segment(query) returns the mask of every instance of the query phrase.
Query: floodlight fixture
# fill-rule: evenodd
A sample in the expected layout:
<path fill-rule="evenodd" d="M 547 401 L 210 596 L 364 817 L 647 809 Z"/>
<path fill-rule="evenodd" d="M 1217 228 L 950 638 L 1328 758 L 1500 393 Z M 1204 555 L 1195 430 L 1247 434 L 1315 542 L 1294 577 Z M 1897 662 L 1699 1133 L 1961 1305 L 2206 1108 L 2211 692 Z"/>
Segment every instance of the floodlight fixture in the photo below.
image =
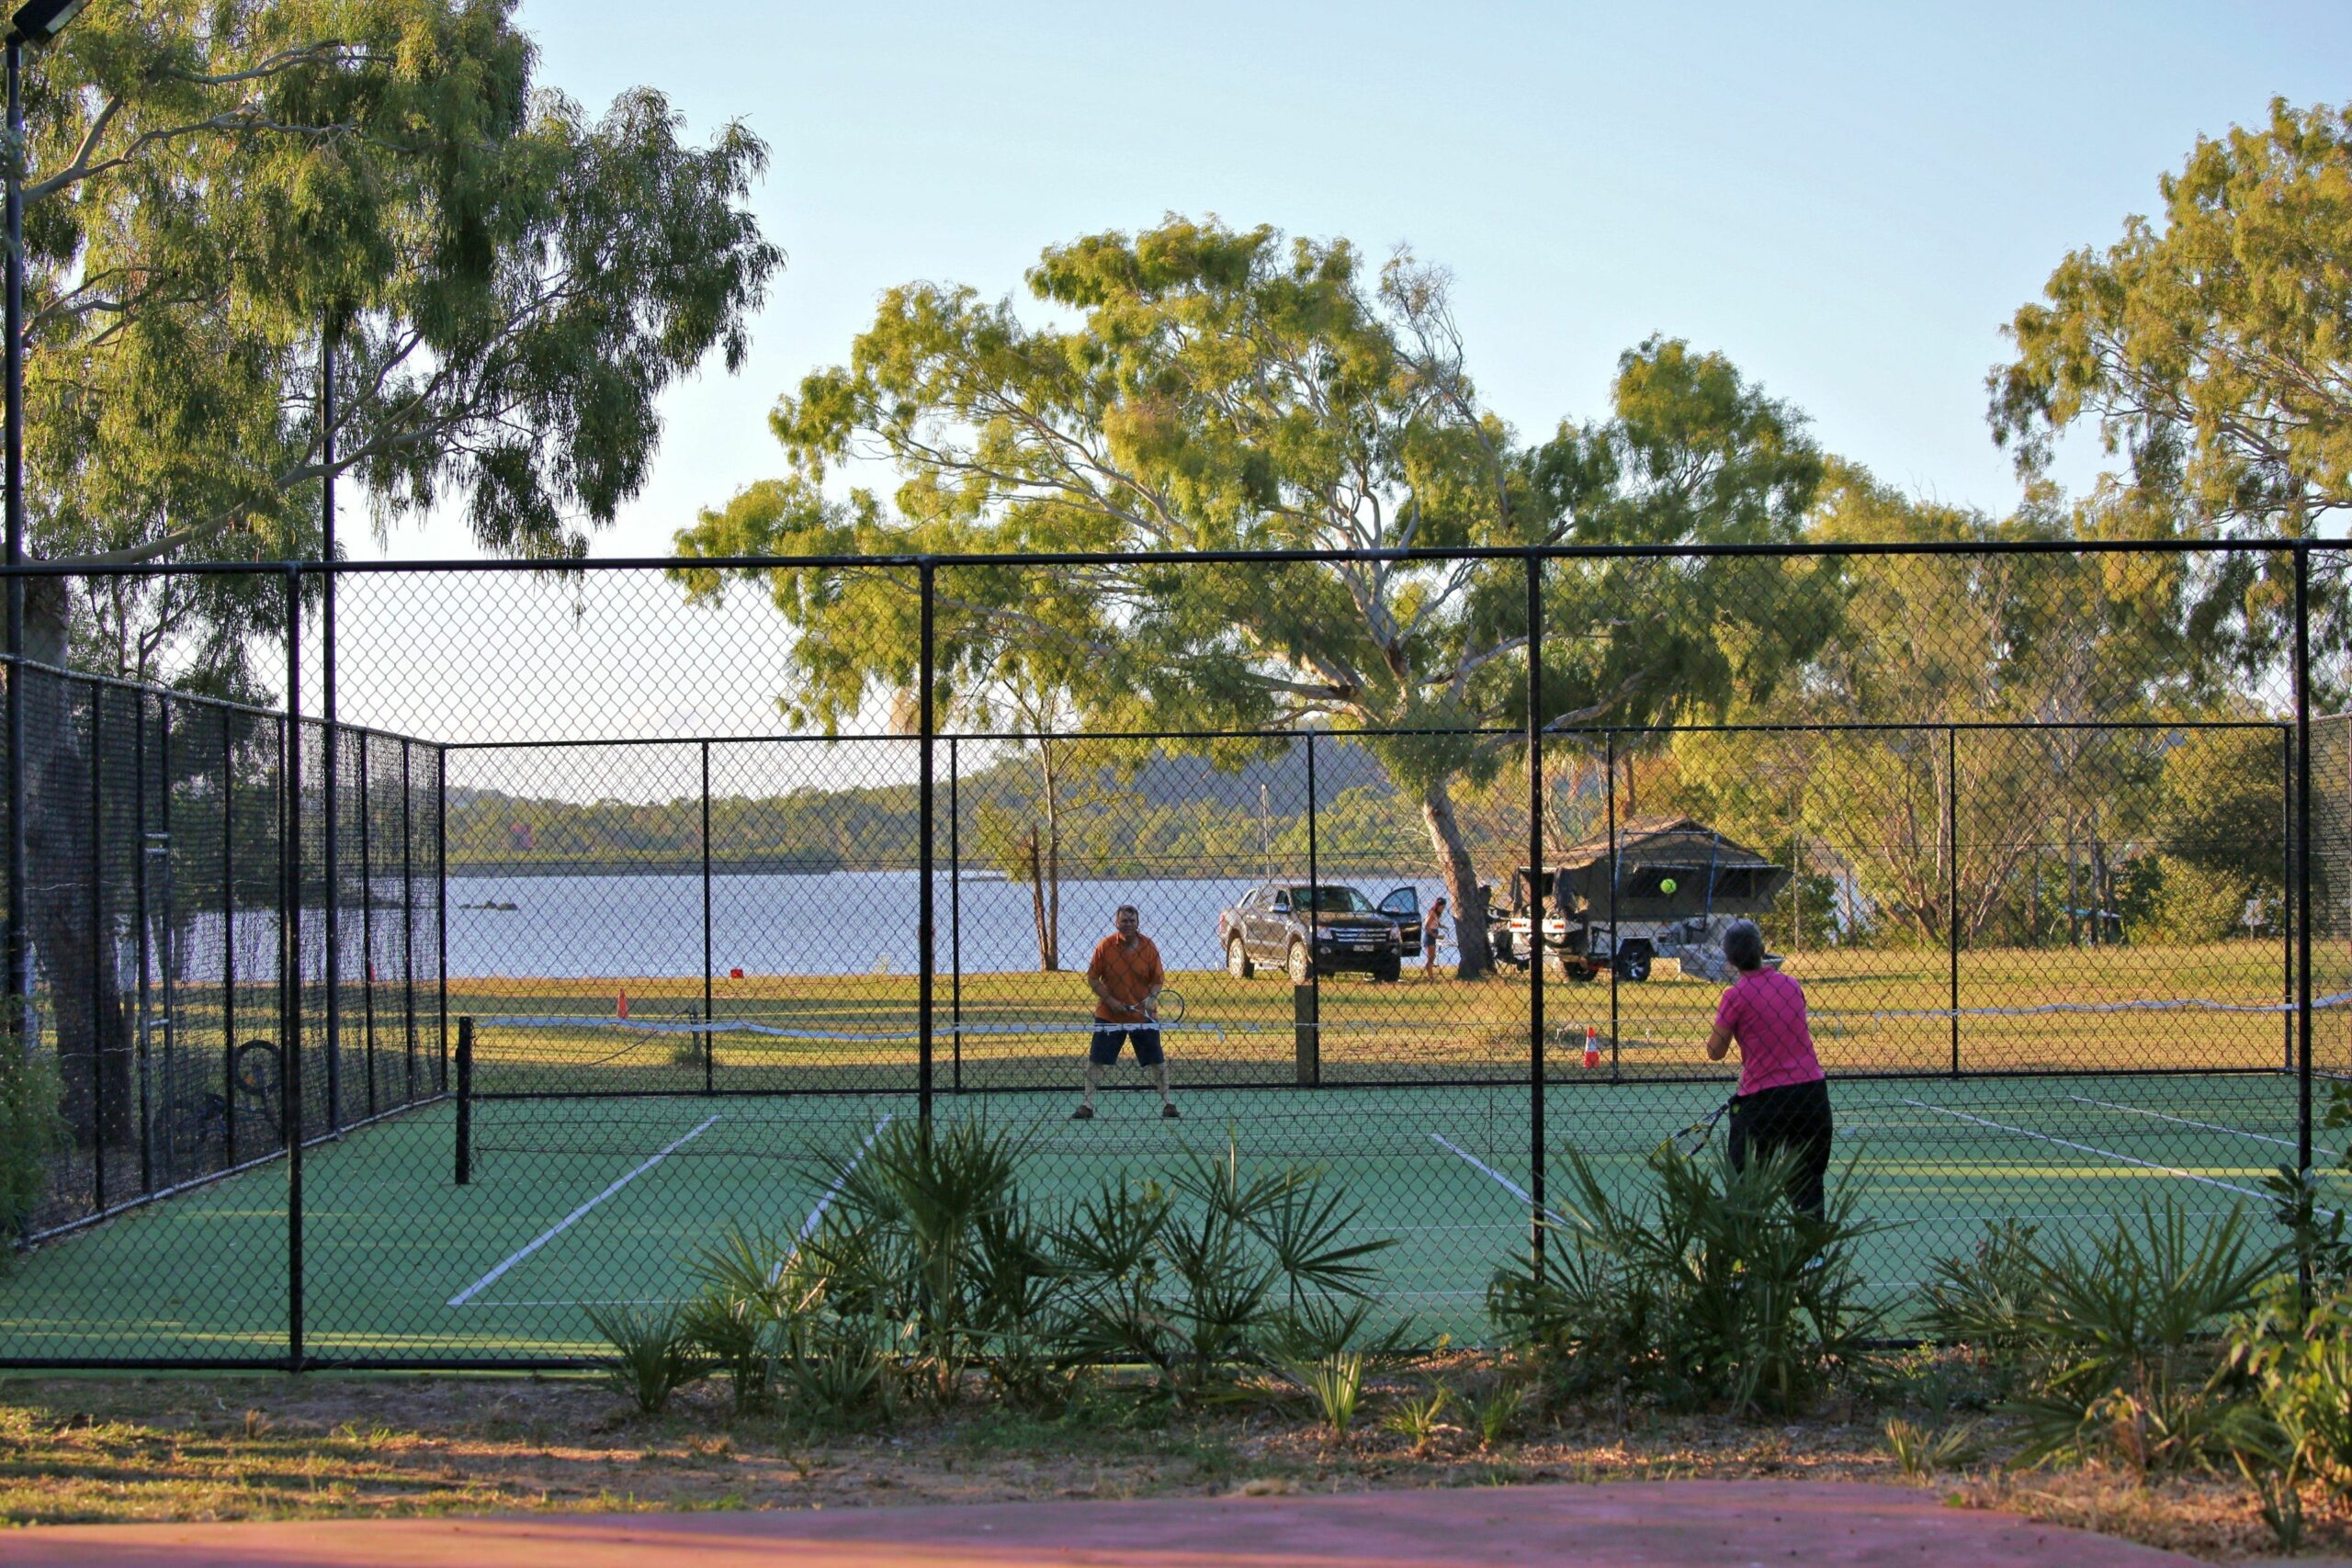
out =
<path fill-rule="evenodd" d="M 87 0 L 29 0 L 17 8 L 11 18 L 8 41 L 40 45 L 53 40 L 83 9 Z"/>

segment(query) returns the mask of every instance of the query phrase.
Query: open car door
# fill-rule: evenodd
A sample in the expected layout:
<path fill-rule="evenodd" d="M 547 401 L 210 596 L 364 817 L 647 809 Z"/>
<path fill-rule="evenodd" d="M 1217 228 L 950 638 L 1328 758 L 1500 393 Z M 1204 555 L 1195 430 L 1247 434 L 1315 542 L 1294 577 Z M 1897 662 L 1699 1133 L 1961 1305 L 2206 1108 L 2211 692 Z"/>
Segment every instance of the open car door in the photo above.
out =
<path fill-rule="evenodd" d="M 1391 890 L 1378 904 L 1378 910 L 1397 922 L 1401 941 L 1399 956 L 1408 958 L 1419 956 L 1421 941 L 1421 911 L 1418 890 L 1410 886 Z"/>

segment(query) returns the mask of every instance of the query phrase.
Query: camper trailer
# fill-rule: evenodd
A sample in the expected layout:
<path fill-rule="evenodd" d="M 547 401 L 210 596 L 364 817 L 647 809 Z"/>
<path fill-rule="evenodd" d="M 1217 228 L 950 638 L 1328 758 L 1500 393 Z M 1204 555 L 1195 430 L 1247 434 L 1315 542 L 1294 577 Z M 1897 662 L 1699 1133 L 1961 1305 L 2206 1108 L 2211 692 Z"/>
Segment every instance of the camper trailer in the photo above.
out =
<path fill-rule="evenodd" d="M 1721 938 L 1732 920 L 1765 913 L 1789 880 L 1789 871 L 1693 818 L 1658 816 L 1631 818 L 1618 828 L 1613 874 L 1607 835 L 1576 845 L 1539 877 L 1522 865 L 1510 878 L 1508 901 L 1491 916 L 1489 937 L 1498 960 L 1526 967 L 1535 954 L 1539 915 L 1543 955 L 1564 978 L 1594 979 L 1613 970 L 1622 980 L 1646 980 L 1657 958 L 1677 959 L 1683 973 L 1718 980 L 1729 977 Z"/>

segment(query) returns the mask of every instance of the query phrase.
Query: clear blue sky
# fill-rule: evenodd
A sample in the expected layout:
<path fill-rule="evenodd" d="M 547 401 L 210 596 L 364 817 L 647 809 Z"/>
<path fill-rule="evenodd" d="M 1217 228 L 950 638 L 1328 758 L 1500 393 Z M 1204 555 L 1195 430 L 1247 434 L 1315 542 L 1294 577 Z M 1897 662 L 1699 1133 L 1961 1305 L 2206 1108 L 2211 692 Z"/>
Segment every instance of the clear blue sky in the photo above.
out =
<path fill-rule="evenodd" d="M 1998 329 L 2070 247 L 2109 243 L 2202 133 L 2260 119 L 2273 94 L 2304 104 L 2352 98 L 2352 8 L 2338 5 L 1602 6 L 754 4 L 748 0 L 526 0 L 521 16 L 542 47 L 541 80 L 596 108 L 639 82 L 664 90 L 698 134 L 740 117 L 772 146 L 774 167 L 754 199 L 766 231 L 790 253 L 740 377 L 712 367 L 668 399 L 669 431 L 653 481 L 597 553 L 666 553 L 673 529 L 778 466 L 765 412 L 807 369 L 842 358 L 883 288 L 919 276 L 1012 292 L 1042 244 L 1179 212 L 1355 240 L 1376 254 L 1400 240 L 1455 272 L 1473 367 L 1490 402 L 1526 434 L 1602 411 L 1616 355 L 1655 331 L 1717 350 L 1810 415 L 1822 443 L 1909 490 L 2000 511 L 2017 488 L 1983 421 L 1983 373 L 2003 352 Z M 395 539 L 399 556 L 471 554 L 455 528 L 437 525 Z"/>

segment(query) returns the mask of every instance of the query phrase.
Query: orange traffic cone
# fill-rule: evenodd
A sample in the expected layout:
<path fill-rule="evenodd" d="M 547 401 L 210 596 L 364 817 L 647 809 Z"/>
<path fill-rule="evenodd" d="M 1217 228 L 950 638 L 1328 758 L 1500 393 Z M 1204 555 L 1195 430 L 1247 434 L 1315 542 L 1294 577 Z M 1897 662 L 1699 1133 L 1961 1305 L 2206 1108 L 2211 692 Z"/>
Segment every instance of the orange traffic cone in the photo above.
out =
<path fill-rule="evenodd" d="M 624 988 L 616 992 L 616 1018 L 623 1020 L 628 1019 L 628 999 Z"/>
<path fill-rule="evenodd" d="M 1583 1058 L 1583 1066 L 1588 1069 L 1600 1066 L 1600 1055 L 1597 1039 L 1597 1028 L 1589 1025 L 1586 1032 Z"/>

